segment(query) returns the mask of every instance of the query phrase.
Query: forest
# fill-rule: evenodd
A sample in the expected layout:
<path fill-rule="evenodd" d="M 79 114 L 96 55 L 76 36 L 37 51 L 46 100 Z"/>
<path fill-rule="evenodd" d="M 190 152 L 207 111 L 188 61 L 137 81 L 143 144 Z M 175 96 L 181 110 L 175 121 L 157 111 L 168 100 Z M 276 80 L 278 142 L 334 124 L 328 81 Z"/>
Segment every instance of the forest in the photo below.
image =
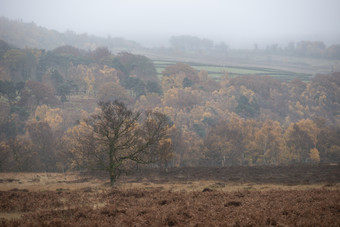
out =
<path fill-rule="evenodd" d="M 338 25 L 340 2 L 336 0 L 314 1 L 270 1 L 266 0 L 250 1 L 175 1 L 110 1 L 106 0 L 88 1 L 0 0 L 0 226 L 251 226 L 340 226 L 340 30 Z"/>
<path fill-rule="evenodd" d="M 100 103 L 120 103 L 128 118 L 135 131 L 131 135 L 140 135 L 135 144 L 126 149 L 145 148 L 154 161 L 146 164 L 151 168 L 190 167 L 201 166 L 282 165 L 300 163 L 340 163 L 340 72 L 316 75 L 309 81 L 302 81 L 298 78 L 288 81 L 283 81 L 267 76 L 246 75 L 231 77 L 224 70 L 218 79 L 210 77 L 206 69 L 197 70 L 185 63 L 180 62 L 168 66 L 158 75 L 153 61 L 145 56 L 126 52 L 113 53 L 106 47 L 98 47 L 92 50 L 85 50 L 69 45 L 62 45 L 51 50 L 31 48 L 18 48 L 4 41 L 0 41 L 0 171 L 44 171 L 51 172 L 73 170 L 80 170 L 86 168 L 84 155 L 94 148 L 103 149 L 97 144 L 90 144 L 89 133 L 89 119 L 95 120 L 104 109 Z M 138 168 L 138 164 L 127 162 L 118 168 L 124 170 Z M 160 126 L 156 142 L 152 129 Z M 133 156 L 128 157 L 140 161 L 141 157 Z M 150 134 L 150 142 L 146 141 L 146 136 Z M 143 141 L 150 147 L 142 147 Z"/>

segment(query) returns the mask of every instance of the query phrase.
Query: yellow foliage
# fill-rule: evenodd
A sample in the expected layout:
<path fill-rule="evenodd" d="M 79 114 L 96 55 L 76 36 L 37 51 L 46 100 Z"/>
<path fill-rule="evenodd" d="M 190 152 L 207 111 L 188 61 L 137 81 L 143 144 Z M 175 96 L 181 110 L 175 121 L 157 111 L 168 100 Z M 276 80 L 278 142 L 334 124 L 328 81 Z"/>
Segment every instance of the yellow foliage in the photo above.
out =
<path fill-rule="evenodd" d="M 210 112 L 203 112 L 203 116 L 202 114 L 203 118 L 206 117 L 213 117 L 212 113 Z"/>
<path fill-rule="evenodd" d="M 86 141 L 86 136 L 88 135 L 89 131 L 88 125 L 85 122 L 81 121 L 80 124 L 68 129 L 64 136 L 62 138 L 63 143 L 65 147 L 69 157 L 72 159 L 71 167 L 74 168 L 77 166 L 82 165 L 83 155 L 84 145 Z"/>
<path fill-rule="evenodd" d="M 312 148 L 311 150 L 310 148 L 310 158 L 312 162 L 314 162 L 319 163 L 320 161 L 320 157 L 319 152 L 316 148 Z"/>
<path fill-rule="evenodd" d="M 95 78 L 93 74 L 93 72 L 91 68 L 87 68 L 86 72 L 85 73 L 84 81 L 85 81 L 88 87 L 88 92 L 91 93 L 95 90 L 94 89 Z"/>
<path fill-rule="evenodd" d="M 246 88 L 245 86 L 241 85 L 240 88 L 240 93 L 245 96 L 249 99 L 249 102 L 252 102 L 255 94 L 252 90 Z"/>
<path fill-rule="evenodd" d="M 320 130 L 314 122 L 315 121 L 313 121 L 309 119 L 303 119 L 296 123 L 299 128 L 304 131 L 307 132 L 309 136 L 313 139 L 314 144 L 316 144 L 317 140 L 317 135 L 318 135 Z"/>
<path fill-rule="evenodd" d="M 115 68 L 108 67 L 107 65 L 104 65 L 102 69 L 99 69 L 99 71 L 100 75 L 97 76 L 97 80 L 99 76 L 99 78 L 105 78 L 105 81 L 116 82 L 114 83 L 119 84 L 119 79 L 117 71 Z"/>
<path fill-rule="evenodd" d="M 340 146 L 336 145 L 332 145 L 329 150 L 330 153 L 340 153 Z"/>
<path fill-rule="evenodd" d="M 321 95 L 320 95 L 319 99 L 319 103 L 320 105 L 325 103 L 325 102 L 327 98 L 325 94 Z"/>
<path fill-rule="evenodd" d="M 63 121 L 63 112 L 60 108 L 56 108 L 54 109 L 50 108 L 46 105 L 41 105 L 43 106 L 39 106 L 36 108 L 34 116 L 36 120 L 46 121 L 53 130 L 55 130 L 60 127 L 60 126 Z"/>
<path fill-rule="evenodd" d="M 201 69 L 198 74 L 199 80 L 202 81 L 206 81 L 208 78 L 208 72 L 206 71 L 207 70 Z"/>

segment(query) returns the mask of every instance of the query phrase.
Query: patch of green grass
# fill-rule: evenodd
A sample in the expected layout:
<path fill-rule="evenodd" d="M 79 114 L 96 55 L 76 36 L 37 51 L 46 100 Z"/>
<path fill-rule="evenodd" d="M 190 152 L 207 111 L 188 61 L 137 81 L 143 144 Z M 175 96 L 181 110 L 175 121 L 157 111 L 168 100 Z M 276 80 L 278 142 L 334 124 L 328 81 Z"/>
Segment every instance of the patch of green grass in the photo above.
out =
<path fill-rule="evenodd" d="M 309 81 L 313 75 L 307 74 L 303 74 L 282 70 L 269 68 L 257 67 L 243 67 L 229 66 L 207 65 L 195 63 L 185 63 L 188 64 L 197 70 L 204 70 L 208 72 L 209 77 L 214 79 L 219 80 L 222 75 L 226 72 L 232 77 L 246 75 L 252 75 L 269 76 L 280 80 L 287 81 L 293 80 L 297 78 L 303 81 Z M 159 77 L 161 78 L 163 70 L 168 66 L 176 64 L 176 62 L 172 61 L 154 61 L 154 64 L 157 71 Z"/>

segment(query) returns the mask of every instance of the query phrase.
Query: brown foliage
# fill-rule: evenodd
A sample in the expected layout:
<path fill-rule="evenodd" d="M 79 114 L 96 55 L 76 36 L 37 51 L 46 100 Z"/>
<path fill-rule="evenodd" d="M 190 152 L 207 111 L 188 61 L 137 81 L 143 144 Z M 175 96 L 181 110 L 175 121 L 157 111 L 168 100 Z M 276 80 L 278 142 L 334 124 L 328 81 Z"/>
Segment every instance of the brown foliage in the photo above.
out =
<path fill-rule="evenodd" d="M 298 225 L 311 226 L 315 225 L 322 226 L 337 226 L 340 222 L 340 191 L 319 190 L 299 191 L 255 191 L 221 192 L 217 191 L 197 192 L 173 192 L 169 191 L 140 189 L 120 190 L 114 189 L 99 194 L 82 192 L 37 192 L 15 191 L 0 191 L 1 202 L 1 212 L 11 212 L 18 211 L 23 213 L 20 219 L 14 220 L 0 219 L 2 226 L 30 225 L 39 226 L 160 226 L 218 226 L 222 225 L 231 226 L 291 226 Z M 94 205 L 99 202 L 105 203 L 100 207 Z"/>
<path fill-rule="evenodd" d="M 0 192 L 0 226 L 271 226 L 340 226 L 340 195 L 338 187 L 331 187 L 340 181 L 339 166 L 310 166 L 298 165 L 300 166 L 272 167 L 265 166 L 259 167 L 197 168 L 185 168 L 172 169 L 162 173 L 156 172 L 152 169 L 144 170 L 133 177 L 136 182 L 140 182 L 139 178 L 146 179 L 150 183 L 171 183 L 183 181 L 187 184 L 189 180 L 203 180 L 207 179 L 220 181 L 204 189 L 189 191 L 175 191 L 158 188 L 120 188 L 110 189 L 102 186 L 100 191 L 96 187 L 79 189 L 78 185 L 90 178 L 63 181 L 60 183 L 73 183 L 75 190 L 58 189 L 54 191 L 36 191 L 24 189 L 14 189 Z M 222 190 L 233 186 L 233 182 L 293 184 L 323 183 L 324 187 L 320 189 L 298 190 L 274 190 L 258 191 L 247 189 L 226 192 Z M 3 179 L 0 183 L 7 184 L 16 179 Z M 188 175 L 184 180 L 183 175 Z M 44 180 L 41 184 L 47 184 Z M 15 215 L 15 219 L 10 219 Z"/>

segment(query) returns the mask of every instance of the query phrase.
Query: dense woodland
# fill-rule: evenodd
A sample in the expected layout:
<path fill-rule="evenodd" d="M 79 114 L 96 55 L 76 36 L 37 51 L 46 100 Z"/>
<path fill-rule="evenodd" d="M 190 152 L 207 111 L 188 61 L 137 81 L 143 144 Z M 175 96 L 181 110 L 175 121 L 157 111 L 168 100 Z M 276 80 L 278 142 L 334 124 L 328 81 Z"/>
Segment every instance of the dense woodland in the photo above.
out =
<path fill-rule="evenodd" d="M 123 52 L 114 55 L 105 47 L 100 47 L 88 52 L 69 45 L 61 46 L 49 51 L 44 49 L 16 48 L 4 41 L 0 41 L 0 171 L 63 171 L 82 168 L 80 158 L 86 147 L 81 142 L 88 129 L 86 119 L 99 111 L 98 103 L 117 100 L 124 103 L 132 111 L 155 111 L 165 114 L 168 122 L 167 137 L 162 138 L 154 148 L 157 161 L 148 166 L 161 168 L 187 166 L 273 165 L 296 163 L 340 163 L 340 72 L 335 72 L 328 75 L 318 75 L 308 82 L 302 82 L 298 78 L 286 83 L 267 76 L 245 75 L 229 79 L 227 72 L 222 72 L 219 80 L 211 79 L 205 70 L 198 71 L 186 64 L 179 63 L 166 67 L 159 78 L 151 60 L 144 56 Z M 124 168 L 135 167 L 129 163 Z"/>

